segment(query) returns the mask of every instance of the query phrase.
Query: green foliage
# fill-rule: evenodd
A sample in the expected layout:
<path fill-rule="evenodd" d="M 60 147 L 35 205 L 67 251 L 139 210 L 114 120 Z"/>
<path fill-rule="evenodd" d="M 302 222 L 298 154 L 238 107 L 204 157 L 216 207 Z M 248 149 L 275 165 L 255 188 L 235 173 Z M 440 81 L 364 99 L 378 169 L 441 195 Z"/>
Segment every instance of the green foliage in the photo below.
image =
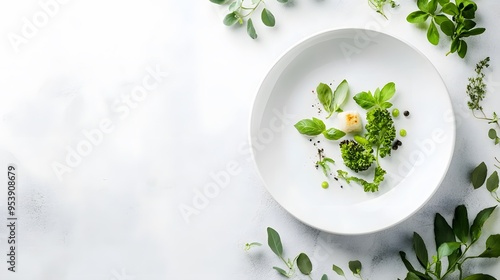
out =
<path fill-rule="evenodd" d="M 229 13 L 224 17 L 223 22 L 226 26 L 232 26 L 236 24 L 243 25 L 246 23 L 246 30 L 248 35 L 253 39 L 257 39 L 258 37 L 252 17 L 253 13 L 261 8 L 262 8 L 260 18 L 263 24 L 268 27 L 274 27 L 276 24 L 276 20 L 274 15 L 266 6 L 264 0 L 210 0 L 210 2 L 220 5 L 227 5 Z M 278 2 L 283 3 L 288 3 L 288 0 L 277 0 Z"/>
<path fill-rule="evenodd" d="M 496 258 L 500 256 L 500 235 L 492 235 L 486 240 L 485 249 L 481 254 L 470 256 L 467 253 L 471 246 L 477 242 L 482 233 L 482 228 L 496 207 L 487 208 L 479 212 L 475 218 L 473 223 L 469 226 L 466 206 L 460 205 L 455 210 L 453 221 L 453 226 L 450 226 L 441 214 L 435 214 L 434 231 L 436 246 L 436 254 L 429 259 L 427 248 L 425 242 L 419 234 L 415 232 L 413 236 L 413 248 L 417 259 L 422 268 L 417 270 L 408 260 L 405 253 L 401 251 L 400 256 L 408 272 L 405 280 L 435 280 L 448 279 L 445 277 L 450 277 L 461 280 L 472 279 L 496 279 L 489 275 L 481 274 L 470 275 L 464 278 L 462 268 L 463 264 L 468 260 L 476 258 Z M 448 262 L 441 262 L 444 257 L 448 258 Z"/>
<path fill-rule="evenodd" d="M 290 278 L 295 275 L 296 267 L 304 275 L 308 276 L 309 279 L 313 279 L 311 276 L 313 272 L 313 265 L 311 260 L 307 254 L 303 252 L 299 253 L 294 259 L 285 259 L 283 251 L 283 247 L 279 233 L 271 227 L 267 227 L 268 244 L 270 248 L 279 258 L 288 269 L 284 269 L 274 265 L 272 268 L 283 277 Z M 349 261 L 348 265 L 354 276 L 359 279 L 363 280 L 361 275 L 362 265 L 359 260 Z M 337 275 L 345 277 L 344 271 L 337 265 L 333 264 L 332 269 Z M 252 243 L 246 243 L 245 250 L 249 247 L 261 245 L 257 241 Z M 327 274 L 323 274 L 320 280 L 327 280 L 329 279 Z"/>
<path fill-rule="evenodd" d="M 427 38 L 430 43 L 434 45 L 438 45 L 440 41 L 440 29 L 442 33 L 450 38 L 451 45 L 448 54 L 456 52 L 462 59 L 466 56 L 468 48 L 465 38 L 482 34 L 486 28 L 475 28 L 476 24 L 474 20 L 477 7 L 476 3 L 471 0 L 455 0 L 455 3 L 448 0 L 417 0 L 418 10 L 411 13 L 406 18 L 408 22 L 416 24 L 421 24 L 426 22 L 430 19 L 427 31 Z"/>

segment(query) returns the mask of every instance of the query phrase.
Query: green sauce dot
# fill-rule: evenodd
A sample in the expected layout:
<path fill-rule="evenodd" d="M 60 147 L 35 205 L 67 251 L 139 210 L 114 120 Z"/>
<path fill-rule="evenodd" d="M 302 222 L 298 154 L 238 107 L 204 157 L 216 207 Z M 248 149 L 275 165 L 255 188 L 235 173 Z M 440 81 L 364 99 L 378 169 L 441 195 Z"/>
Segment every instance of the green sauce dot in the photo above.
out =
<path fill-rule="evenodd" d="M 394 117 L 398 117 L 400 113 L 401 112 L 397 109 L 393 109 L 392 112 L 392 116 Z"/>
<path fill-rule="evenodd" d="M 405 129 L 401 129 L 400 132 L 400 136 L 405 137 L 407 135 L 407 131 Z"/>
<path fill-rule="evenodd" d="M 323 189 L 327 189 L 329 187 L 329 183 L 325 181 L 323 181 L 321 185 L 321 186 Z"/>

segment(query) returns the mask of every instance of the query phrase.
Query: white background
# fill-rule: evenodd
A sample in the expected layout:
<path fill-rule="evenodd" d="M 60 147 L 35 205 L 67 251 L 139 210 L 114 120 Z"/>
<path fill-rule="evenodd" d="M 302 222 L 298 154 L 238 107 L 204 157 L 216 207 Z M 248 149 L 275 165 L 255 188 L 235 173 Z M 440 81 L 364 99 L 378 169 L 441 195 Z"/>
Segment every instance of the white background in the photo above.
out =
<path fill-rule="evenodd" d="M 405 21 L 406 15 L 417 8 L 414 1 L 402 0 L 398 9 L 387 9 L 388 21 L 372 10 L 364 0 L 297 0 L 288 5 L 268 0 L 267 7 L 276 15 L 276 28 L 267 28 L 254 18 L 259 38 L 251 41 L 243 28 L 228 28 L 221 23 L 227 10 L 208 1 L 138 0 L 67 0 L 50 7 L 52 14 L 43 22 L 44 4 L 50 0 L 0 2 L 0 169 L 14 162 L 18 168 L 18 260 L 16 273 L 7 272 L 7 233 L 6 186 L 0 190 L 0 279 L 101 279 L 106 280 L 145 279 L 282 279 L 271 267 L 282 263 L 266 246 L 244 252 L 244 243 L 255 241 L 266 243 L 266 227 L 270 226 L 280 231 L 287 257 L 306 251 L 313 259 L 315 280 L 327 272 L 333 280 L 332 263 L 347 269 L 347 262 L 356 258 L 362 261 L 365 278 L 375 280 L 405 278 L 405 270 L 397 253 L 402 250 L 412 255 L 411 238 L 417 230 L 433 249 L 432 223 L 435 212 L 441 213 L 450 221 L 456 205 L 467 204 L 471 218 L 481 209 L 497 204 L 484 189 L 473 191 L 467 175 L 482 160 L 491 167 L 500 150 L 487 138 L 488 124 L 473 118 L 466 106 L 465 87 L 477 61 L 489 55 L 493 60 L 487 73 L 489 88 L 485 111 L 500 110 L 497 46 L 500 42 L 495 29 L 500 2 L 479 0 L 478 24 L 487 28 L 486 34 L 469 39 L 469 53 L 464 61 L 455 55 L 445 56 L 450 42 L 444 40 L 437 48 L 427 42 L 424 30 Z M 260 82 L 268 70 L 283 52 L 306 37 L 323 30 L 340 27 L 372 28 L 396 36 L 415 46 L 433 62 L 445 81 L 452 99 L 457 120 L 457 139 L 454 158 L 443 184 L 427 205 L 407 220 L 388 230 L 364 236 L 344 236 L 322 233 L 295 220 L 268 195 L 246 150 L 251 105 Z M 206 185 L 214 182 L 214 174 L 234 171 L 220 192 L 187 218 L 181 215 L 180 206 L 194 207 L 193 202 Z M 58 177 L 54 163 L 67 164 L 67 157 L 93 133 L 99 134 L 85 156 L 77 159 Z M 500 276 L 498 260 L 473 261 L 464 270 Z M 124 102 L 145 79 L 154 85 L 140 101 Z M 500 216 L 496 212 L 483 231 L 490 234 L 500 232 Z M 96 133 L 103 121 L 108 130 Z M 13 44 L 13 35 L 24 39 Z M 35 20 L 38 26 L 26 27 Z"/>

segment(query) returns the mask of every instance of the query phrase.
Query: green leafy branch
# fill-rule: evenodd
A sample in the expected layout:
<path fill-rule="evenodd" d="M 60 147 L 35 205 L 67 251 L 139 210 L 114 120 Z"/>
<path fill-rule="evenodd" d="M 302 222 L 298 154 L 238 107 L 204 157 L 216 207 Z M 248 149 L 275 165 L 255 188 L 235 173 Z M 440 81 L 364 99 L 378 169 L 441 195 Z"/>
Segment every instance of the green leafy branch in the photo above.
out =
<path fill-rule="evenodd" d="M 260 19 L 264 25 L 270 27 L 274 27 L 276 23 L 275 17 L 271 11 L 267 8 L 263 0 L 252 0 L 248 1 L 244 0 L 236 0 L 232 1 L 224 0 L 209 0 L 213 3 L 221 5 L 228 5 L 229 13 L 224 17 L 223 22 L 226 26 L 232 26 L 237 23 L 243 26 L 246 22 L 246 27 L 247 33 L 252 39 L 256 39 L 258 37 L 252 18 L 253 13 L 262 7 Z M 289 0 L 278 0 L 278 2 L 283 3 L 287 3 Z"/>
<path fill-rule="evenodd" d="M 459 280 L 497 280 L 493 277 L 485 274 L 475 274 L 464 277 L 462 267 L 466 261 L 477 258 L 498 258 L 500 255 L 500 234 L 491 235 L 487 238 L 484 251 L 480 254 L 471 256 L 467 254 L 468 250 L 478 241 L 482 234 L 482 227 L 492 214 L 496 207 L 487 208 L 479 212 L 470 226 L 466 207 L 463 205 L 456 207 L 453 220 L 451 226 L 439 213 L 435 215 L 434 227 L 436 254 L 429 258 L 427 248 L 425 242 L 419 234 L 414 231 L 413 240 L 413 248 L 418 262 L 423 270 L 417 269 L 413 266 L 407 258 L 405 252 L 400 251 L 400 256 L 408 272 L 405 280 L 438 280 L 447 279 L 453 275 L 452 279 L 457 279 L 456 273 Z M 448 258 L 446 262 L 442 262 L 444 258 Z"/>
<path fill-rule="evenodd" d="M 295 275 L 296 267 L 304 275 L 312 280 L 312 274 L 313 266 L 311 261 L 307 254 L 302 252 L 293 259 L 287 258 L 284 255 L 283 245 L 279 233 L 271 227 L 267 227 L 268 246 L 273 252 L 283 263 L 286 267 L 286 269 L 276 266 L 271 267 L 281 275 L 287 278 L 290 278 Z M 354 277 L 363 280 L 361 273 L 362 269 L 362 265 L 359 260 L 349 261 L 348 266 Z M 347 279 L 343 270 L 337 265 L 333 264 L 332 269 L 337 275 L 342 276 Z M 255 242 L 245 244 L 245 250 L 247 251 L 253 247 L 261 245 L 257 242 Z M 327 274 L 323 274 L 320 280 L 327 280 L 329 279 Z"/>
<path fill-rule="evenodd" d="M 468 47 L 464 39 L 468 37 L 483 34 L 486 28 L 475 28 L 476 24 L 474 20 L 477 9 L 476 3 L 470 0 L 455 0 L 455 4 L 449 0 L 417 0 L 418 11 L 414 11 L 407 16 L 407 21 L 416 24 L 421 24 L 427 22 L 430 18 L 430 23 L 427 32 L 427 38 L 430 43 L 434 45 L 438 45 L 440 38 L 440 33 L 438 30 L 438 25 L 443 34 L 451 38 L 451 45 L 450 50 L 446 55 L 457 52 L 460 57 L 465 58 Z"/>
<path fill-rule="evenodd" d="M 498 135 L 497 128 L 500 133 L 500 127 L 498 115 L 494 112 L 492 113 L 492 117 L 488 117 L 484 111 L 481 103 L 485 97 L 486 93 L 486 84 L 484 81 L 485 75 L 483 70 L 489 67 L 490 57 L 485 58 L 476 64 L 475 70 L 476 76 L 467 78 L 469 82 L 466 89 L 466 93 L 469 97 L 468 106 L 472 113 L 475 118 L 486 121 L 491 124 L 496 128 L 490 128 L 488 132 L 488 137 L 493 141 L 495 145 L 500 144 L 500 138 Z M 481 113 L 478 117 L 477 113 Z"/>

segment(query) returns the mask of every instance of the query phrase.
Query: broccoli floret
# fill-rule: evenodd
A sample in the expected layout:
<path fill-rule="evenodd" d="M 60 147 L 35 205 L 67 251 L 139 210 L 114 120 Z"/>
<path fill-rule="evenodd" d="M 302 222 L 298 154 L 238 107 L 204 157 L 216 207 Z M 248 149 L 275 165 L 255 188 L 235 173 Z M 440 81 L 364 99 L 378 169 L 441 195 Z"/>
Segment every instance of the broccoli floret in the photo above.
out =
<path fill-rule="evenodd" d="M 389 111 L 385 109 L 380 108 L 376 108 L 371 110 L 367 112 L 367 123 L 365 127 L 367 131 L 366 138 L 371 144 L 377 147 L 377 154 L 383 158 L 391 154 L 391 148 L 396 136 L 396 132 L 393 120 Z"/>
<path fill-rule="evenodd" d="M 373 154 L 373 149 L 368 146 L 364 146 L 352 140 L 345 140 L 340 143 L 341 154 L 345 165 L 352 170 L 356 172 L 367 170 L 372 164 L 375 160 L 375 156 Z"/>

